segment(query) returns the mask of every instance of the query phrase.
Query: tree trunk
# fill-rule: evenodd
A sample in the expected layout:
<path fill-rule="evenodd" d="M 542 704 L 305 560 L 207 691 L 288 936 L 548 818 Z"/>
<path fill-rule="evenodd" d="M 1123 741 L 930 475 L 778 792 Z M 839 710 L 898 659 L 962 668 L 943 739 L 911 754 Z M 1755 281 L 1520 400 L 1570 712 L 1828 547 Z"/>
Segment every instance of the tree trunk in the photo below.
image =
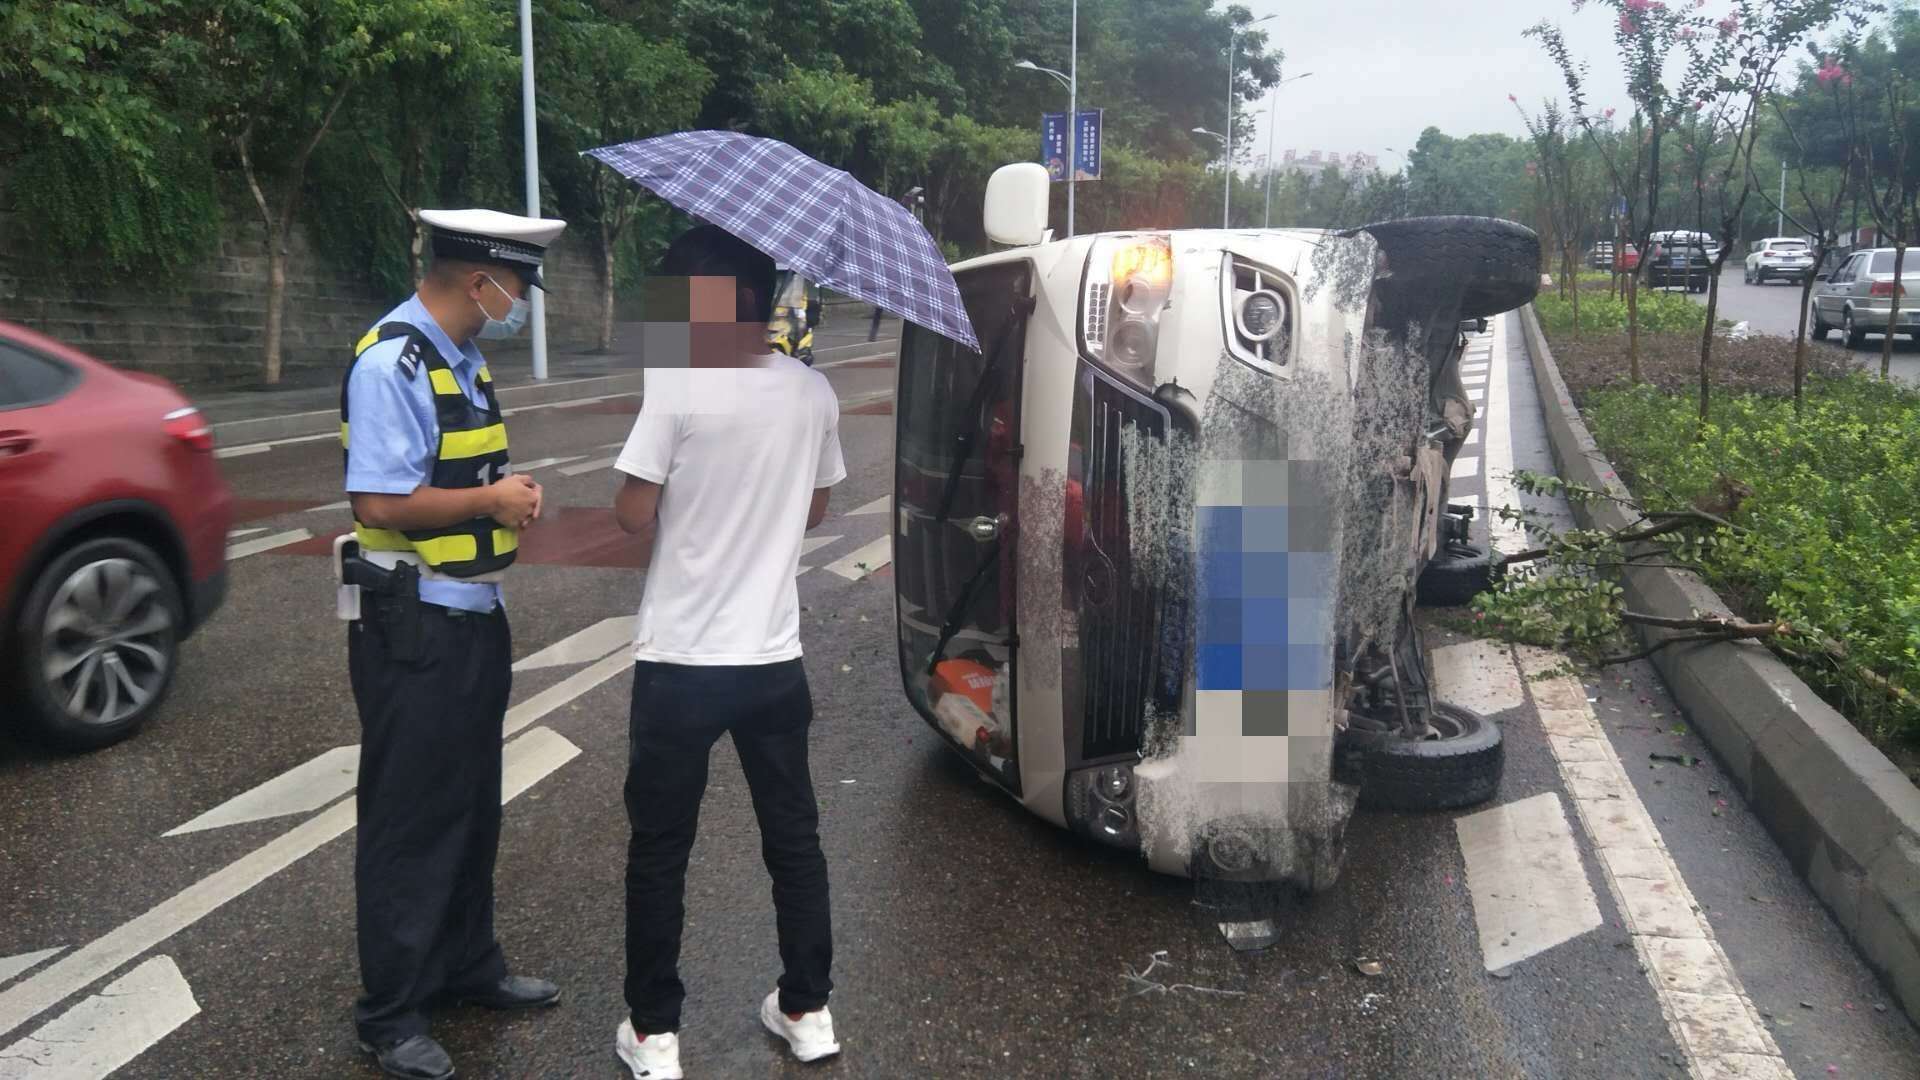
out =
<path fill-rule="evenodd" d="M 1894 341 L 1897 335 L 1898 319 L 1902 306 L 1904 287 L 1904 263 L 1907 247 L 1905 240 L 1905 221 L 1899 221 L 1896 226 L 1895 258 L 1893 276 L 1893 294 L 1891 298 L 1887 326 L 1883 341 L 1880 373 L 1883 381 L 1889 380 Z"/>
<path fill-rule="evenodd" d="M 1709 278 L 1706 308 L 1706 321 L 1701 342 L 1699 371 L 1700 387 L 1699 420 L 1699 436 L 1704 438 L 1704 430 L 1709 418 L 1711 383 L 1711 359 L 1716 319 L 1720 265 L 1716 264 Z"/>
<path fill-rule="evenodd" d="M 1812 271 L 1803 277 L 1799 308 L 1799 317 L 1795 341 L 1793 380 L 1793 397 L 1796 414 L 1803 408 L 1803 391 L 1806 359 L 1809 347 L 1807 333 L 1810 310 L 1810 300 L 1815 280 Z M 1817 248 L 1815 268 L 1824 263 L 1826 249 L 1822 246 Z"/>
<path fill-rule="evenodd" d="M 600 321 L 597 349 L 601 353 L 611 352 L 613 338 L 615 307 L 615 239 L 604 226 L 600 230 L 601 280 L 602 287 Z"/>
<path fill-rule="evenodd" d="M 268 292 L 266 300 L 265 331 L 264 381 L 269 385 L 278 384 L 282 374 L 282 333 L 286 288 L 287 256 L 284 236 L 270 234 L 268 245 Z"/>
<path fill-rule="evenodd" d="M 1573 284 L 1573 291 L 1570 299 L 1573 333 L 1577 336 L 1580 331 L 1580 319 L 1579 308 L 1580 286 L 1578 278 L 1578 253 L 1570 250 L 1566 257 L 1567 273 Z"/>
<path fill-rule="evenodd" d="M 1626 292 L 1628 315 L 1628 352 L 1630 381 L 1637 386 L 1642 380 L 1638 343 L 1637 294 L 1638 270 L 1627 274 L 1626 285 Z"/>

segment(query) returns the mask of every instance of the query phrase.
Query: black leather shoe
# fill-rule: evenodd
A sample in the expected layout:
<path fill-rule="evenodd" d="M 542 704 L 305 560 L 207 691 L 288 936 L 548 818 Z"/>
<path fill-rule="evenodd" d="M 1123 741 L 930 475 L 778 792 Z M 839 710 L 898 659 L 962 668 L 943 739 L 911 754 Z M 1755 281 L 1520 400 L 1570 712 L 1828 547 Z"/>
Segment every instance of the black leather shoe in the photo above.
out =
<path fill-rule="evenodd" d="M 462 991 L 455 995 L 458 1002 L 492 1009 L 507 1010 L 547 1007 L 557 1005 L 560 999 L 560 989 L 552 982 L 527 976 L 509 975 L 491 987 Z"/>
<path fill-rule="evenodd" d="M 455 1069 L 449 1055 L 434 1039 L 426 1035 L 417 1035 L 377 1048 L 363 1041 L 360 1045 L 363 1050 L 374 1055 L 381 1070 L 388 1075 L 416 1080 L 445 1080 L 455 1075 Z"/>

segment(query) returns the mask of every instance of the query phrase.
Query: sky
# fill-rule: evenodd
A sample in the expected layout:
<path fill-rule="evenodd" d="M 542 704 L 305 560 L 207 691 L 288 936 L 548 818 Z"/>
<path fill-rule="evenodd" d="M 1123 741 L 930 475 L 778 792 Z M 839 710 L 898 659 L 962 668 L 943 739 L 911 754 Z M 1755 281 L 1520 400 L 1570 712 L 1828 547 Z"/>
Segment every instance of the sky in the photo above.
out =
<path fill-rule="evenodd" d="M 1314 73 L 1279 89 L 1274 150 L 1277 159 L 1288 149 L 1376 153 L 1383 171 L 1398 169 L 1405 160 L 1385 150 L 1409 151 L 1424 128 L 1432 125 L 1453 136 L 1495 131 L 1523 138 L 1525 129 L 1508 93 L 1536 113 L 1544 98 L 1566 99 L 1563 77 L 1537 41 L 1520 35 L 1543 19 L 1559 22 L 1576 57 L 1590 61 L 1589 103 L 1593 109 L 1625 105 L 1624 83 L 1614 58 L 1613 16 L 1604 5 L 1590 3 L 1576 15 L 1571 0 L 1326 0 L 1308 5 L 1278 0 L 1239 0 L 1257 16 L 1277 15 L 1259 28 L 1269 32 L 1269 46 L 1287 54 L 1282 77 Z M 1253 154 L 1266 153 L 1269 117 L 1258 118 Z"/>

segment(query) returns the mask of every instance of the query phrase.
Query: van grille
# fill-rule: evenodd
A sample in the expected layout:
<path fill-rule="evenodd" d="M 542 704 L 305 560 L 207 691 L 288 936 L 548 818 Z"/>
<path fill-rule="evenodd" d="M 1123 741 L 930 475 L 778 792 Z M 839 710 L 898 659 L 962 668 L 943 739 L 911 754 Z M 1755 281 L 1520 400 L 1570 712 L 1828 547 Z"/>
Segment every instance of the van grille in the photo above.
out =
<path fill-rule="evenodd" d="M 1129 477 L 1122 450 L 1123 430 L 1133 426 L 1157 440 L 1165 440 L 1169 416 L 1164 406 L 1093 370 L 1084 481 L 1086 540 L 1078 604 L 1083 680 L 1082 759 L 1092 759 L 1138 752 L 1143 742 L 1148 702 L 1156 691 L 1155 664 L 1160 632 L 1161 590 L 1151 574 L 1136 575 L 1129 526 L 1127 493 L 1162 490 L 1150 477 Z"/>

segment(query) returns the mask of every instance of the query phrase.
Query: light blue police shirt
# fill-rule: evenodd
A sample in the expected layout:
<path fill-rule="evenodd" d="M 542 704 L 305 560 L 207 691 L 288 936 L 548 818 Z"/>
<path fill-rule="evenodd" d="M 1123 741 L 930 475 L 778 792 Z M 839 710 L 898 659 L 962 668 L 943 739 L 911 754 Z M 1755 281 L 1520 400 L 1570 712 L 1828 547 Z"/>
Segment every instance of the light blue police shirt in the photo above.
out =
<path fill-rule="evenodd" d="M 405 495 L 428 482 L 439 435 L 433 396 L 423 363 L 411 372 L 398 361 L 405 339 L 397 338 L 372 344 L 355 363 L 346 388 L 351 432 L 347 451 L 346 492 Z M 477 373 L 484 368 L 484 359 L 472 341 L 458 348 L 415 294 L 375 323 L 404 322 L 419 328 L 447 360 L 460 387 L 475 404 L 484 406 L 484 397 L 477 390 Z M 504 601 L 499 584 L 421 580 L 418 587 L 421 600 L 447 607 L 485 613 Z"/>

